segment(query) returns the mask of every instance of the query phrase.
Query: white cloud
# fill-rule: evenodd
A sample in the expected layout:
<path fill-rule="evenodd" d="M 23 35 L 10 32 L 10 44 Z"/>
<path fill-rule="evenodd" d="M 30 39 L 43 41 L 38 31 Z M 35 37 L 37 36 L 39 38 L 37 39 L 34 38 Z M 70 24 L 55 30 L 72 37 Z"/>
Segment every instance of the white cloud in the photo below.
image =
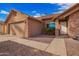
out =
<path fill-rule="evenodd" d="M 65 10 L 73 6 L 75 4 L 71 3 L 58 3 L 56 4 L 60 6 L 61 7 L 57 9 L 60 11 L 56 12 L 55 13 L 55 14 L 64 12 Z"/>
<path fill-rule="evenodd" d="M 37 17 L 44 16 L 46 15 L 43 13 L 35 13 L 37 14 L 33 15 L 33 17 Z"/>
<path fill-rule="evenodd" d="M 69 8 L 75 4 L 73 3 L 58 3 L 57 5 L 61 6 L 60 7 L 59 9 L 61 10 L 65 10 Z"/>
<path fill-rule="evenodd" d="M 33 16 L 34 17 L 46 16 L 45 15 L 44 13 L 40 13 L 40 12 L 34 10 L 33 12 L 32 10 Z"/>
<path fill-rule="evenodd" d="M 2 10 L 1 9 L 0 14 L 8 14 L 10 13 L 4 10 Z"/>

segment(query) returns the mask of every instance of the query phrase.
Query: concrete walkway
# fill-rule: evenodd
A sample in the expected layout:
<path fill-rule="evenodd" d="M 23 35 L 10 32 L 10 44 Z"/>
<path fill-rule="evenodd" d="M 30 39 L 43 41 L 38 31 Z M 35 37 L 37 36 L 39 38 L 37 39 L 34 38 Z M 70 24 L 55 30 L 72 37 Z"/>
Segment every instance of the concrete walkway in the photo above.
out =
<path fill-rule="evenodd" d="M 49 44 L 44 43 L 35 41 L 30 40 L 26 39 L 24 39 L 14 36 L 10 36 L 6 35 L 8 36 L 3 35 L 5 36 L 0 36 L 0 42 L 7 41 L 8 40 L 16 42 L 21 44 L 35 48 L 41 50 L 45 50 L 46 48 Z"/>
<path fill-rule="evenodd" d="M 63 38 L 55 38 L 51 43 L 47 49 L 45 50 L 48 52 L 58 55 L 64 55 L 62 56 L 67 55 L 66 51 L 65 42 Z"/>
<path fill-rule="evenodd" d="M 48 45 L 48 44 L 35 41 L 30 40 L 26 39 L 28 40 L 24 39 L 16 38 L 18 39 L 14 38 L 16 39 L 12 38 L 11 41 L 13 41 L 24 45 L 32 47 L 37 49 L 44 50 L 45 50 Z"/>
<path fill-rule="evenodd" d="M 43 50 L 50 53 L 58 55 L 67 55 L 66 50 L 64 39 L 65 38 L 54 38 L 50 44 L 39 42 L 26 39 L 18 38 L 19 37 L 7 36 L 0 36 L 0 42 L 9 40 L 12 41 L 22 44 L 28 46 L 41 50 Z"/>

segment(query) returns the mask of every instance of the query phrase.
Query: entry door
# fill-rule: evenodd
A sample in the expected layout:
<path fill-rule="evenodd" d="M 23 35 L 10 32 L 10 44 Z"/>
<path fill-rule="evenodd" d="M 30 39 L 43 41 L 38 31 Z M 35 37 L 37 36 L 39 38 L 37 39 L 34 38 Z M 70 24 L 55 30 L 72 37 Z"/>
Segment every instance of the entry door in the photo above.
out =
<path fill-rule="evenodd" d="M 60 22 L 61 25 L 60 34 L 67 34 L 67 22 Z"/>

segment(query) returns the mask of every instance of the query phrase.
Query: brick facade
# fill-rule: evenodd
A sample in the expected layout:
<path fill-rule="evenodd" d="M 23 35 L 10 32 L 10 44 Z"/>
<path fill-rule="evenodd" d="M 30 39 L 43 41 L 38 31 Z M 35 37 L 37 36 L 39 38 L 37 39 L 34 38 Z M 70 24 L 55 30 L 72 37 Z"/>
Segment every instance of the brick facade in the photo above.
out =
<path fill-rule="evenodd" d="M 74 36 L 79 35 L 79 11 L 77 11 L 75 12 L 69 16 L 68 25 L 68 34 L 71 36 L 76 37 Z"/>

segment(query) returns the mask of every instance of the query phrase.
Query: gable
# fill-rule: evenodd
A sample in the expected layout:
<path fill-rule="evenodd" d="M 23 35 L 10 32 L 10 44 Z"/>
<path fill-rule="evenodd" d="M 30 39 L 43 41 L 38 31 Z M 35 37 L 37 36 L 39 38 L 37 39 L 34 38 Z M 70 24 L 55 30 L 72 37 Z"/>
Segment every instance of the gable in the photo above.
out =
<path fill-rule="evenodd" d="M 28 16 L 20 12 L 12 10 L 8 16 L 6 20 L 6 23 L 10 23 L 17 22 L 24 21 Z"/>

